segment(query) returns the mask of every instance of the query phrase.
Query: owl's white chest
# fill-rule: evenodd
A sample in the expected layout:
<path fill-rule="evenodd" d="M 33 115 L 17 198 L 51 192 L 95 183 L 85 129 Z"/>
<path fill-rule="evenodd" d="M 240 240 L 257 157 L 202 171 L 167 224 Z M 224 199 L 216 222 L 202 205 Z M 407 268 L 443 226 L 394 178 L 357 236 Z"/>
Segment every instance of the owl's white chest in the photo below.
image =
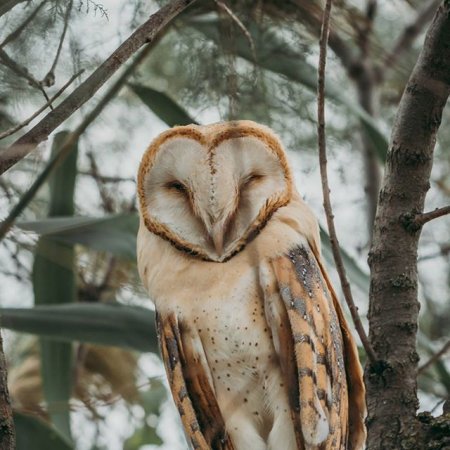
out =
<path fill-rule="evenodd" d="M 238 273 L 233 265 L 213 264 L 207 281 L 193 280 L 194 274 L 189 270 L 175 276 L 172 285 L 178 292 L 169 294 L 166 289 L 164 297 L 155 299 L 156 308 L 175 312 L 179 320 L 193 328 L 200 339 L 205 355 L 216 397 L 228 430 L 238 450 L 256 449 L 263 450 L 279 448 L 280 439 L 286 439 L 283 449 L 288 450 L 295 448 L 295 443 L 286 389 L 274 348 L 270 329 L 266 321 L 264 309 L 264 300 L 259 285 L 257 268 L 243 265 L 238 267 Z M 176 286 L 184 286 L 181 293 Z M 271 440 L 275 442 L 269 446 Z"/>

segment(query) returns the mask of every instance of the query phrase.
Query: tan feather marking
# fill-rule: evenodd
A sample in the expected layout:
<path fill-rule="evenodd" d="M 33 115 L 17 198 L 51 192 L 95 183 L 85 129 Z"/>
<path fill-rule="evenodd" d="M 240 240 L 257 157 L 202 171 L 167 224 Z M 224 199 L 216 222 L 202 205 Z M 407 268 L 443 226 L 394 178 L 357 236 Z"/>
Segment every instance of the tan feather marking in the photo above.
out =
<path fill-rule="evenodd" d="M 157 320 L 159 337 L 163 359 L 166 369 L 172 394 L 179 411 L 186 434 L 194 449 L 205 450 L 234 450 L 233 444 L 225 430 L 225 426 L 212 388 L 198 354 L 195 350 L 186 327 L 180 329 L 177 319 L 173 314 L 163 318 L 158 313 Z"/>
<path fill-rule="evenodd" d="M 308 248 L 300 247 L 290 252 L 288 256 L 278 258 L 272 261 L 272 266 L 280 288 L 280 293 L 285 305 L 293 333 L 298 374 L 300 402 L 300 414 L 301 426 L 308 448 L 322 448 L 328 450 L 347 448 L 345 441 L 348 431 L 348 397 L 343 359 L 343 340 L 339 325 L 340 319 L 335 312 L 333 303 L 320 267 L 317 263 L 314 255 Z"/>
<path fill-rule="evenodd" d="M 190 329 L 184 324 L 180 322 L 180 331 L 185 358 L 185 364 L 183 364 L 183 372 L 185 377 L 187 389 L 190 393 L 191 399 L 197 412 L 198 424 L 211 448 L 219 450 L 233 450 L 234 448 L 228 435 L 225 430 L 225 424 L 209 379 L 205 371 L 210 369 L 203 366 L 207 361 L 201 359 L 201 355 L 195 350 L 193 340 L 196 339 L 201 345 L 201 340 L 197 333 Z M 195 333 L 194 337 L 191 333 Z"/>
<path fill-rule="evenodd" d="M 342 436 L 343 440 L 347 441 L 347 446 L 348 450 L 359 450 L 363 449 L 366 436 L 366 431 L 364 421 L 366 416 L 365 389 L 361 365 L 359 361 L 357 348 L 345 318 L 340 304 L 328 276 L 320 259 L 320 255 L 316 246 L 312 245 L 311 248 L 316 258 L 327 286 L 330 293 L 342 334 L 343 339 L 345 371 L 347 380 L 348 397 L 349 401 L 348 406 L 348 417 L 349 423 L 348 432 L 348 436 Z"/>
<path fill-rule="evenodd" d="M 295 345 L 291 328 L 286 309 L 280 297 L 278 283 L 272 272 L 263 267 L 265 281 L 263 287 L 264 293 L 266 317 L 273 335 L 279 342 L 278 358 L 284 375 L 287 379 L 288 395 L 291 411 L 291 416 L 293 423 L 297 446 L 299 450 L 305 449 L 299 412 L 300 412 L 300 401 L 298 379 L 298 372 L 295 357 Z"/>

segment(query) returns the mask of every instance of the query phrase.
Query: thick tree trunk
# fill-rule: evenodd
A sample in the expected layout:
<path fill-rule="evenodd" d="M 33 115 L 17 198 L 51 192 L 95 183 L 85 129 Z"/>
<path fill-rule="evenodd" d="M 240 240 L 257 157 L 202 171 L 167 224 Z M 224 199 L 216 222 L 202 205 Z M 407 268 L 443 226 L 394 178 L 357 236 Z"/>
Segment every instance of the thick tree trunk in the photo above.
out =
<path fill-rule="evenodd" d="M 402 97 L 392 134 L 375 222 L 372 247 L 369 257 L 371 272 L 370 305 L 369 309 L 370 341 L 381 363 L 376 366 L 367 364 L 365 376 L 368 404 L 368 450 L 381 450 L 424 449 L 427 430 L 417 418 L 417 366 L 416 337 L 419 308 L 417 289 L 417 252 L 420 229 L 409 226 L 412 217 L 423 211 L 425 196 L 428 189 L 437 132 L 441 121 L 442 112 L 450 92 L 450 2 L 445 0 L 439 9 L 428 31 L 424 46 Z"/>
<path fill-rule="evenodd" d="M 15 449 L 15 435 L 13 419 L 8 388 L 7 385 L 7 369 L 3 349 L 3 341 L 0 333 L 0 450 L 11 450 Z"/>

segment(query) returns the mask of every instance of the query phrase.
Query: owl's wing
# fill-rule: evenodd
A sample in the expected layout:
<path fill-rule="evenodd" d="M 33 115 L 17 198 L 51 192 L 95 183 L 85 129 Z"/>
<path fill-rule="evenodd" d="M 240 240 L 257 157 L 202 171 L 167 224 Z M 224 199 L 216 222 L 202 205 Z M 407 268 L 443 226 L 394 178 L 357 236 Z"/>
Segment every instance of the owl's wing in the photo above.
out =
<path fill-rule="evenodd" d="M 161 351 L 173 397 L 179 412 L 188 440 L 194 450 L 235 450 L 231 440 L 226 432 L 224 421 L 217 403 L 207 362 L 203 352 L 203 346 L 197 333 L 182 322 L 179 322 L 174 314 L 165 315 L 157 314 L 156 319 Z"/>
<path fill-rule="evenodd" d="M 305 243 L 261 266 L 260 277 L 264 292 L 266 317 L 271 328 L 275 349 L 278 354 L 282 370 L 288 384 L 290 405 L 299 449 L 358 450 L 363 448 L 365 437 L 364 419 L 365 413 L 364 388 L 361 369 L 356 348 L 337 299 L 314 247 Z"/>

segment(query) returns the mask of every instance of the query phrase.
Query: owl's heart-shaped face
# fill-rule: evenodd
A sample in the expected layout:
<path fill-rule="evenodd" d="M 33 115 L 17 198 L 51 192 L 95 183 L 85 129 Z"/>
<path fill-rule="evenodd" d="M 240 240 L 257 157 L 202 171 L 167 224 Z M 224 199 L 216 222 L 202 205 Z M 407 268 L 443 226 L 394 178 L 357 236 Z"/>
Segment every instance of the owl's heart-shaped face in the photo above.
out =
<path fill-rule="evenodd" d="M 150 145 L 141 162 L 138 179 L 138 189 L 141 213 L 148 230 L 171 242 L 177 248 L 211 261 L 225 261 L 243 248 L 248 241 L 255 237 L 276 210 L 290 201 L 292 180 L 284 152 L 277 138 L 269 129 L 248 121 L 242 121 L 221 125 L 176 127 L 162 134 Z"/>

